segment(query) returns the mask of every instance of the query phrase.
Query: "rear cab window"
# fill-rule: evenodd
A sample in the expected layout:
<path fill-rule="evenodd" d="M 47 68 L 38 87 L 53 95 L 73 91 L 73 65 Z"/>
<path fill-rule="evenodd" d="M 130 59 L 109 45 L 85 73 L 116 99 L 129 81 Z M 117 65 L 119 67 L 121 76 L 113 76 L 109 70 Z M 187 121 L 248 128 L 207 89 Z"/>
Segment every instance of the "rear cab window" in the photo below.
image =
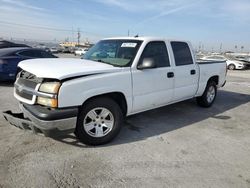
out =
<path fill-rule="evenodd" d="M 190 65 L 194 63 L 193 61 L 192 54 L 188 45 L 186 42 L 179 42 L 173 41 L 175 42 L 171 42 L 171 46 L 173 51 L 175 61 L 175 65 L 177 66 Z"/>

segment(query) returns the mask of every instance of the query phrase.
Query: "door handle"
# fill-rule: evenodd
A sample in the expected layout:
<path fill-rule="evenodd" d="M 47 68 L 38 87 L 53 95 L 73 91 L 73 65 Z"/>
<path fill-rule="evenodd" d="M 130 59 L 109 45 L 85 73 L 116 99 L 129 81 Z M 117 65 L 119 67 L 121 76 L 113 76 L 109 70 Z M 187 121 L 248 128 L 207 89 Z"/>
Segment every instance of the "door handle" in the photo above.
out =
<path fill-rule="evenodd" d="M 167 75 L 168 78 L 170 78 L 174 77 L 174 72 L 168 72 Z"/>
<path fill-rule="evenodd" d="M 192 75 L 196 74 L 196 71 L 195 70 L 191 70 L 190 73 Z"/>

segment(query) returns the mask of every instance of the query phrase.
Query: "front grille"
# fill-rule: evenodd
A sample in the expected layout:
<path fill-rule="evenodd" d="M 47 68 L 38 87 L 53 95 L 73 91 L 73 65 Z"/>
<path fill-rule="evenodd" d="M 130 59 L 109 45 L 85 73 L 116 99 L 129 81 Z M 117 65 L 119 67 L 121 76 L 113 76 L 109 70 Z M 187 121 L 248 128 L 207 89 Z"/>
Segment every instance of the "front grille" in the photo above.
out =
<path fill-rule="evenodd" d="M 16 94 L 23 98 L 30 100 L 32 100 L 33 96 L 33 95 L 23 92 L 21 92 L 17 89 L 15 90 L 16 92 Z"/>
<path fill-rule="evenodd" d="M 33 74 L 23 70 L 20 72 L 19 78 L 23 78 L 22 79 L 31 81 L 36 83 L 40 83 L 44 80 L 41 78 L 36 77 L 34 74 Z"/>
<path fill-rule="evenodd" d="M 35 91 L 37 84 L 41 83 L 42 81 L 42 79 L 41 78 L 37 78 L 35 75 L 23 70 L 20 73 L 18 78 L 15 84 L 15 89 L 16 95 L 20 96 L 21 98 L 26 99 L 31 101 L 33 97 L 33 91 Z"/>
<path fill-rule="evenodd" d="M 23 86 L 33 89 L 37 88 L 36 87 L 37 83 L 33 81 L 24 79 L 23 78 L 19 78 L 16 83 L 18 85 Z"/>

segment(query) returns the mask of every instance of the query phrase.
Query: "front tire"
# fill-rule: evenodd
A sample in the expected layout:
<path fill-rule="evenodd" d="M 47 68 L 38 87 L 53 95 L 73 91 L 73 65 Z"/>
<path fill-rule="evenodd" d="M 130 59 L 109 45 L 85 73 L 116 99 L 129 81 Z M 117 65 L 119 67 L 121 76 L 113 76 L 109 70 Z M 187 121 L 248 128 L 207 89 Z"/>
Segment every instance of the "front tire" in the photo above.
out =
<path fill-rule="evenodd" d="M 196 99 L 199 106 L 205 107 L 207 108 L 211 106 L 215 100 L 217 93 L 217 87 L 215 82 L 213 81 L 209 81 L 207 85 L 205 90 L 202 96 L 201 97 L 197 97 Z"/>
<path fill-rule="evenodd" d="M 84 104 L 80 110 L 75 131 L 75 134 L 79 140 L 85 144 L 90 145 L 99 145 L 104 144 L 109 142 L 117 136 L 121 128 L 123 120 L 123 115 L 121 109 L 117 103 L 113 100 L 109 98 L 105 97 L 96 98 L 91 100 Z"/>

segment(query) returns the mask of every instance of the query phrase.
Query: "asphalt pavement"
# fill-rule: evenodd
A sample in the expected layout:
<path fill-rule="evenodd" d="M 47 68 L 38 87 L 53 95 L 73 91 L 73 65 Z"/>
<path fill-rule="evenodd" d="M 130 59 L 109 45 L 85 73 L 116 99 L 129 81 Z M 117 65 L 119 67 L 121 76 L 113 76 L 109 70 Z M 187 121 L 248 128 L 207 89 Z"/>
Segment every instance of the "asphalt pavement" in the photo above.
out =
<path fill-rule="evenodd" d="M 54 139 L 34 134 L 28 131 L 24 131 L 9 125 L 0 115 L 0 187 L 122 187 L 214 187 L 237 188 L 241 187 L 250 188 L 250 124 L 249 120 L 250 106 L 250 71 L 229 71 L 225 87 L 219 90 L 216 101 L 212 107 L 207 109 L 199 107 L 193 99 L 128 117 L 118 137 L 112 142 L 106 145 L 95 147 L 86 146 L 80 143 L 73 134 Z M 13 83 L 0 83 L 0 111 L 11 110 L 18 112 L 18 104 L 13 95 Z"/>

